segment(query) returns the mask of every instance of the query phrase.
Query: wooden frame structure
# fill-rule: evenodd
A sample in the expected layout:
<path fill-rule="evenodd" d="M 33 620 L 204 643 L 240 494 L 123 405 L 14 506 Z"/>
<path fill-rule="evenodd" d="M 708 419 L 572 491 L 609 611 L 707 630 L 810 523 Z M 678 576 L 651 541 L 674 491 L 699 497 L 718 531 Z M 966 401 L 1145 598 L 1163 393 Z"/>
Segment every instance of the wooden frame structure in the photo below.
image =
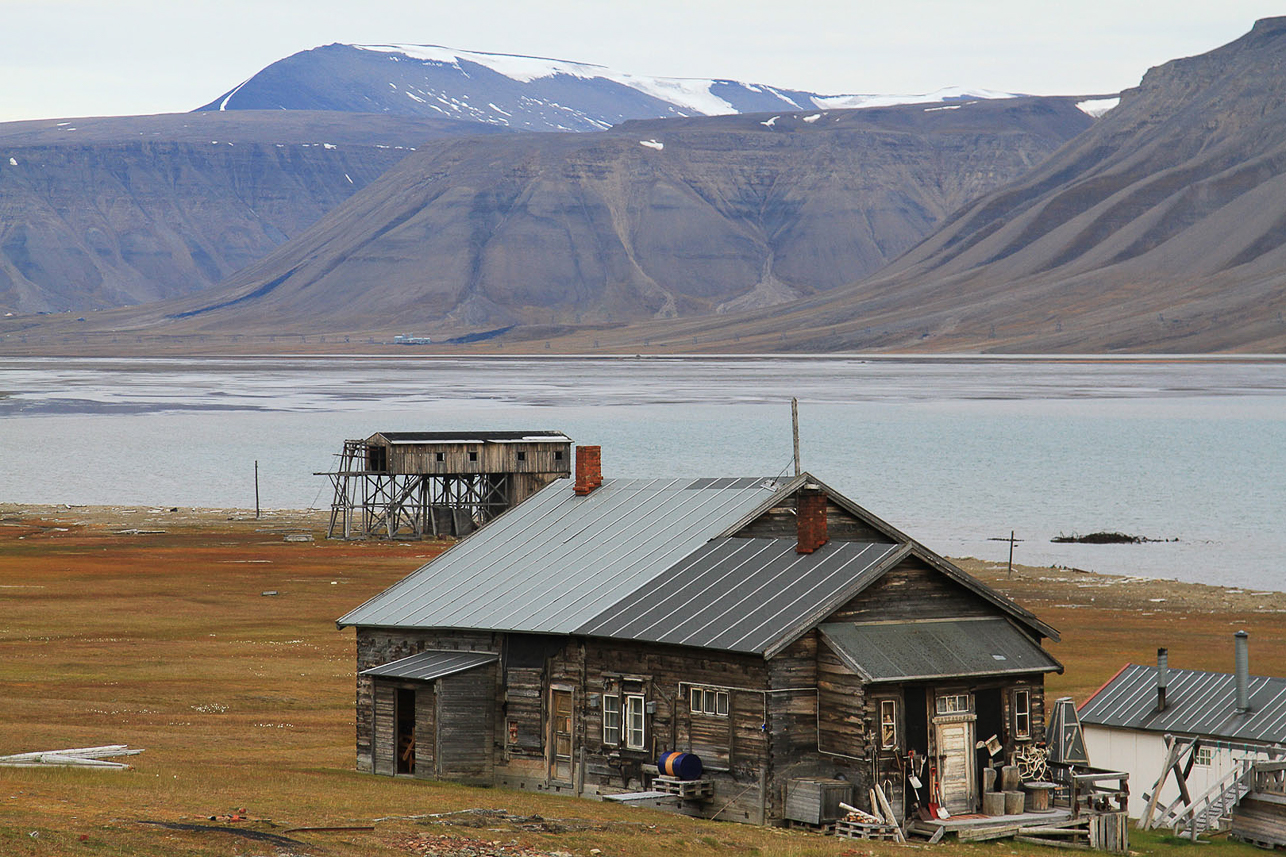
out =
<path fill-rule="evenodd" d="M 364 439 L 345 439 L 336 471 L 314 474 L 328 476 L 334 490 L 327 538 L 349 540 L 384 539 L 419 539 L 443 536 L 463 537 L 556 479 L 570 474 L 570 439 L 560 432 L 381 432 Z"/>

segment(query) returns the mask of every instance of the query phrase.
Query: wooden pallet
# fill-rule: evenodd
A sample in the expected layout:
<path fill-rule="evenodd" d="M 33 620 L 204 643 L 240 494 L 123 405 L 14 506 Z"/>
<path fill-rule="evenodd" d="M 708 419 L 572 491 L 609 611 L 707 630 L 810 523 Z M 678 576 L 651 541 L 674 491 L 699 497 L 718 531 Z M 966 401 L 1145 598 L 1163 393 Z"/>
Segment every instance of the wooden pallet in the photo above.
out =
<path fill-rule="evenodd" d="M 840 820 L 835 823 L 835 835 L 841 838 L 856 839 L 872 841 L 897 841 L 898 835 L 897 828 L 890 824 L 871 824 L 858 821 Z"/>
<path fill-rule="evenodd" d="M 714 786 L 712 781 L 706 780 L 683 780 L 666 776 L 657 776 L 652 781 L 652 789 L 656 791 L 677 796 L 681 800 L 705 801 L 713 799 L 714 794 Z"/>

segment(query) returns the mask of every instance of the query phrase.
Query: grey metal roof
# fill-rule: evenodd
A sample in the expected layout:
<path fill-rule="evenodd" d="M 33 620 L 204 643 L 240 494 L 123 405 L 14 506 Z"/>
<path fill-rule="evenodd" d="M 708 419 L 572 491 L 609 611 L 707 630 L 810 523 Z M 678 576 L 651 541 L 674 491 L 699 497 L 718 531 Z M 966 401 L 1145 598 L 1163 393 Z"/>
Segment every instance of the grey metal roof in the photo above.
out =
<path fill-rule="evenodd" d="M 443 431 L 427 432 L 379 432 L 371 438 L 378 436 L 393 444 L 434 443 L 464 443 L 545 442 L 568 443 L 572 440 L 560 431 L 489 431 L 447 432 Z"/>
<path fill-rule="evenodd" d="M 608 480 L 587 496 L 575 496 L 569 479 L 558 479 L 426 565 L 340 619 L 339 625 L 466 628 L 543 633 L 570 633 L 606 609 L 647 584 L 748 513 L 775 497 L 782 486 L 762 478 L 703 480 L 683 479 Z"/>
<path fill-rule="evenodd" d="M 1286 678 L 1250 676 L 1248 684 L 1250 711 L 1237 714 L 1234 674 L 1169 668 L 1165 711 L 1156 712 L 1156 667 L 1130 664 L 1079 707 L 1079 715 L 1083 724 L 1196 736 L 1208 736 L 1239 741 L 1286 745 Z"/>
<path fill-rule="evenodd" d="M 820 630 L 825 640 L 847 665 L 869 682 L 918 680 L 944 677 L 1042 673 L 1062 670 L 1062 666 L 1029 637 L 1004 618 L 978 618 L 903 622 L 831 623 L 821 625 Z"/>
<path fill-rule="evenodd" d="M 499 660 L 499 656 L 493 653 L 434 650 L 428 650 L 382 665 L 361 671 L 359 675 L 420 680 L 427 681 L 462 672 Z"/>
<path fill-rule="evenodd" d="M 824 612 L 845 593 L 855 591 L 885 568 L 884 561 L 900 552 L 902 545 L 864 542 L 829 542 L 810 555 L 796 553 L 796 539 L 722 538 L 707 543 L 642 589 L 638 589 L 576 629 L 576 633 L 763 654 L 801 622 L 801 618 Z"/>

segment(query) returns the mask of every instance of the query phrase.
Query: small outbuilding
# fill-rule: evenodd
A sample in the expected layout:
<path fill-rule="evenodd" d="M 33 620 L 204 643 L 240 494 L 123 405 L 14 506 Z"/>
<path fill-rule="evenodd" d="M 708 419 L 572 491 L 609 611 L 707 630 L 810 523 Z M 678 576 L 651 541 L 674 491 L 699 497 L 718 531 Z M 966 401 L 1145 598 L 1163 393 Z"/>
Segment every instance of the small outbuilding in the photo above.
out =
<path fill-rule="evenodd" d="M 1250 675 L 1247 634 L 1243 631 L 1235 635 L 1234 673 L 1170 668 L 1167 649 L 1159 649 L 1157 665 L 1128 664 L 1078 708 L 1091 760 L 1110 760 L 1111 766 L 1130 773 L 1130 781 L 1139 785 L 1129 799 L 1129 814 L 1149 826 L 1169 827 L 1194 835 L 1227 825 L 1239 800 L 1256 785 L 1255 764 L 1286 759 L 1286 678 Z M 1282 835 L 1286 835 L 1286 810 L 1284 806 Z"/>
<path fill-rule="evenodd" d="M 758 823 L 825 820 L 839 800 L 866 807 L 873 789 L 881 790 L 900 821 L 929 806 L 965 814 L 979 808 L 984 769 L 1045 739 L 1044 675 L 1062 668 L 1040 643 L 1058 632 L 1029 612 L 807 473 L 794 477 L 603 479 L 597 447 L 578 447 L 575 480 L 557 479 L 407 577 L 340 618 L 338 625 L 357 629 L 356 758 L 358 770 L 601 797 L 673 793 L 691 814 Z M 657 768 L 657 760 L 668 751 L 698 756 L 702 773 L 686 782 Z"/>

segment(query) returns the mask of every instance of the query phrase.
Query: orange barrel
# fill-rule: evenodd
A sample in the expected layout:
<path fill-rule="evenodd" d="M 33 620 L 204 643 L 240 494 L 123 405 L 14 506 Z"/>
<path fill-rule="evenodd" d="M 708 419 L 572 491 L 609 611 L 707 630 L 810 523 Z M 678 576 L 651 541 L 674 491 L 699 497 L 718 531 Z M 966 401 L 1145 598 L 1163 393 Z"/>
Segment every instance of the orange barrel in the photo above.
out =
<path fill-rule="evenodd" d="M 658 770 L 661 775 L 688 781 L 700 779 L 703 771 L 703 766 L 699 757 L 691 753 L 675 751 L 669 751 L 661 755 L 657 763 Z"/>

